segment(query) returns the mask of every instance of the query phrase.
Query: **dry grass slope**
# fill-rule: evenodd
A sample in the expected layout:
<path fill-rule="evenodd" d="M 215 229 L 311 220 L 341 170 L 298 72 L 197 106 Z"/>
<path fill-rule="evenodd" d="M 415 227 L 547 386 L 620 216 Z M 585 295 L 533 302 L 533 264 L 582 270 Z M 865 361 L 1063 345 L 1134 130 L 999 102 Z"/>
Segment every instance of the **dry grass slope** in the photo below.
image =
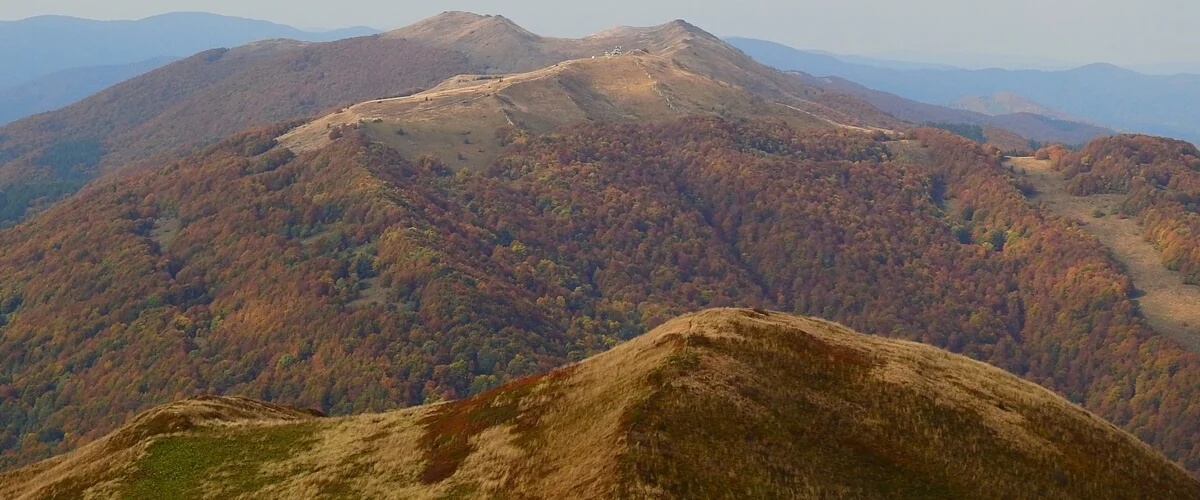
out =
<path fill-rule="evenodd" d="M 684 316 L 596 358 L 458 402 L 336 419 L 318 419 L 306 412 L 236 399 L 192 400 L 149 412 L 108 438 L 63 457 L 0 476 L 0 495 L 9 498 L 51 498 L 57 496 L 189 498 L 760 498 L 1132 498 L 1200 498 L 1200 484 L 1130 436 L 1046 390 L 994 368 L 926 346 L 857 334 L 833 323 L 756 310 L 725 309 Z"/>
<path fill-rule="evenodd" d="M 618 57 L 574 60 L 529 73 L 501 76 L 465 75 L 453 78 L 428 91 L 408 97 L 370 101 L 324 117 L 295 130 L 281 138 L 281 144 L 295 151 L 316 150 L 330 143 L 332 130 L 342 127 L 365 127 L 372 139 L 389 145 L 409 157 L 432 154 L 451 166 L 482 168 L 498 155 L 505 145 L 495 132 L 503 127 L 514 127 L 532 134 L 548 133 L 565 125 L 588 122 L 624 123 L 665 120 L 699 114 L 745 117 L 775 117 L 797 127 L 827 128 L 837 124 L 801 109 L 768 102 L 737 86 L 688 71 L 669 57 L 640 53 Z"/>
<path fill-rule="evenodd" d="M 743 118 L 778 118 L 798 127 L 892 130 L 906 125 L 855 97 L 816 88 L 759 63 L 716 37 L 681 20 L 649 28 L 618 27 L 580 39 L 542 37 L 529 32 L 502 17 L 449 12 L 384 35 L 384 39 L 402 39 L 466 54 L 473 68 L 482 68 L 482 74 L 456 76 L 434 88 L 414 96 L 368 101 L 318 119 L 285 137 L 282 143 L 293 150 L 305 151 L 323 147 L 336 127 L 367 127 L 373 140 L 388 144 L 410 157 L 426 154 L 435 156 L 451 167 L 482 168 L 494 159 L 503 145 L 494 132 L 501 127 L 514 127 L 533 133 L 546 133 L 564 125 L 588 122 L 631 122 L 656 121 L 696 114 Z M 605 55 L 617 47 L 623 47 L 620 55 Z"/>

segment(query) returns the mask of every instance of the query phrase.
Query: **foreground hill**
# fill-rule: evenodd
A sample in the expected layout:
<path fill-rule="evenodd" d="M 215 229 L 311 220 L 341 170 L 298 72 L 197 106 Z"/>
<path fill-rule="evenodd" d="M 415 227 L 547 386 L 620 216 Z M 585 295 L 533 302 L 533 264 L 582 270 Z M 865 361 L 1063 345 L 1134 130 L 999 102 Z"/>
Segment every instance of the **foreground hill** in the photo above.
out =
<path fill-rule="evenodd" d="M 1133 498 L 1149 494 L 1159 498 L 1200 498 L 1200 483 L 1129 435 L 1042 388 L 987 365 L 923 345 L 862 335 L 833 323 L 758 310 L 724 309 L 683 316 L 591 360 L 510 384 L 470 399 L 394 412 L 330 419 L 308 412 L 236 398 L 207 398 L 185 401 L 148 411 L 112 434 L 73 453 L 0 476 L 0 495 L 10 498 L 89 496 L 148 498 L 255 496 L 277 498 L 496 498 L 797 498 Z"/>
<path fill-rule="evenodd" d="M 296 152 L 280 146 L 288 125 L 242 133 L 161 168 L 94 186 L 26 223 L 2 232 L 0 259 L 0 420 L 5 463 L 15 465 L 84 445 L 154 405 L 201 394 L 242 394 L 342 415 L 466 397 L 606 350 L 686 311 L 734 305 L 759 306 L 834 319 L 861 331 L 917 340 L 994 364 L 1055 390 L 1112 421 L 1191 470 L 1200 469 L 1200 407 L 1200 357 L 1147 327 L 1130 297 L 1134 288 L 1097 241 L 1025 200 L 1019 178 L 976 144 L 924 129 L 904 141 L 847 128 L 795 129 L 778 122 L 725 120 L 710 116 L 631 124 L 578 124 L 544 134 L 507 126 L 496 132 L 507 144 L 486 168 L 453 170 L 434 157 L 409 158 L 371 138 L 370 127 L 334 129 L 343 136 Z"/>

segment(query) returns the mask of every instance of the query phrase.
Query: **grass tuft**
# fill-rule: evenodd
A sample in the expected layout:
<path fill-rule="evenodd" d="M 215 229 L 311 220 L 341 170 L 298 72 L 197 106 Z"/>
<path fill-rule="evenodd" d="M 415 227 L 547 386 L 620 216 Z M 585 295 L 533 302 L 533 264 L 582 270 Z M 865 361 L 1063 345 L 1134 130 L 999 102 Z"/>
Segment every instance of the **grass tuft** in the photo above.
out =
<path fill-rule="evenodd" d="M 281 479 L 262 470 L 263 465 L 282 461 L 311 447 L 314 441 L 315 423 L 277 425 L 265 428 L 257 427 L 206 430 L 187 435 L 171 436 L 156 441 L 149 446 L 146 457 L 138 463 L 138 467 L 131 477 L 123 497 L 133 499 L 151 499 L 232 498 L 256 491 Z M 208 490 L 214 483 L 221 485 L 219 493 Z"/>

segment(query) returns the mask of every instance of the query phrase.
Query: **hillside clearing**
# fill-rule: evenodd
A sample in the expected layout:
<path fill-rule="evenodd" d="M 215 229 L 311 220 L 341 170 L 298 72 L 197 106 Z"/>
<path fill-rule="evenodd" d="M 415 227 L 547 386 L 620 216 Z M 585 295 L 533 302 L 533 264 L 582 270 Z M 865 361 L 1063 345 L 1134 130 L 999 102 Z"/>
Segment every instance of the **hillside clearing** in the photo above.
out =
<path fill-rule="evenodd" d="M 1079 221 L 1083 229 L 1100 240 L 1125 267 L 1141 294 L 1136 299 L 1144 315 L 1154 329 L 1175 339 L 1194 351 L 1200 351 L 1200 287 L 1184 284 L 1179 274 L 1162 266 L 1160 253 L 1143 238 L 1143 228 L 1137 220 L 1109 214 L 1126 196 L 1118 194 L 1074 196 L 1064 191 L 1065 182 L 1060 173 L 1053 170 L 1051 161 L 1041 161 L 1030 158 L 1013 158 L 1007 164 L 1017 170 L 1024 170 L 1038 192 L 1032 199 L 1042 203 L 1055 215 Z"/>

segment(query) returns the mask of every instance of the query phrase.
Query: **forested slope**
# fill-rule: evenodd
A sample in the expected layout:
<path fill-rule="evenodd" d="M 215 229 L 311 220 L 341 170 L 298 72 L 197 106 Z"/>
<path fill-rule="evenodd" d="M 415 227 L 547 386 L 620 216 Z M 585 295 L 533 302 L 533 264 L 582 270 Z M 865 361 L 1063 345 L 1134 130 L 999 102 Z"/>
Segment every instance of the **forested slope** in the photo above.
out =
<path fill-rule="evenodd" d="M 1147 329 L 1128 297 L 1132 288 L 1095 240 L 1065 222 L 1047 219 L 1023 198 L 1018 180 L 974 143 L 926 129 L 907 142 L 850 131 L 797 131 L 775 123 L 692 118 L 653 125 L 582 125 L 539 137 L 512 128 L 498 131 L 508 148 L 490 169 L 455 173 L 433 158 L 406 159 L 352 131 L 322 148 L 299 154 L 272 145 L 285 126 L 241 134 L 156 171 L 92 189 L 0 237 L 0 309 L 6 324 L 0 331 L 0 418 L 12 423 L 1 437 L 9 464 L 22 463 L 99 437 L 139 410 L 187 396 L 210 393 L 242 395 L 342 414 L 462 397 L 605 350 L 685 311 L 729 305 L 768 307 L 834 319 L 861 331 L 921 341 L 992 363 L 1059 392 L 1119 425 L 1193 471 L 1200 470 L 1200 410 L 1191 404 L 1200 385 L 1200 359 Z"/>
<path fill-rule="evenodd" d="M 1059 158 L 1056 165 L 1068 180 L 1067 189 L 1074 195 L 1112 193 L 1129 194 L 1119 210 L 1126 215 L 1142 217 L 1146 239 L 1160 249 L 1164 266 L 1181 274 L 1185 283 L 1200 286 L 1200 153 L 1195 146 L 1183 141 L 1140 135 L 1127 135 L 1096 140 L 1078 152 Z"/>
<path fill-rule="evenodd" d="M 366 37 L 321 44 L 307 44 L 291 41 L 267 41 L 236 48 L 210 50 L 121 83 L 64 109 L 20 120 L 0 128 L 0 194 L 6 195 L 0 207 L 0 225 L 15 221 L 42 198 L 52 201 L 75 190 L 101 173 L 136 159 L 178 153 L 219 139 L 249 127 L 310 116 L 362 100 L 399 94 L 415 87 L 426 87 L 469 70 L 463 54 L 427 47 L 403 40 Z"/>

